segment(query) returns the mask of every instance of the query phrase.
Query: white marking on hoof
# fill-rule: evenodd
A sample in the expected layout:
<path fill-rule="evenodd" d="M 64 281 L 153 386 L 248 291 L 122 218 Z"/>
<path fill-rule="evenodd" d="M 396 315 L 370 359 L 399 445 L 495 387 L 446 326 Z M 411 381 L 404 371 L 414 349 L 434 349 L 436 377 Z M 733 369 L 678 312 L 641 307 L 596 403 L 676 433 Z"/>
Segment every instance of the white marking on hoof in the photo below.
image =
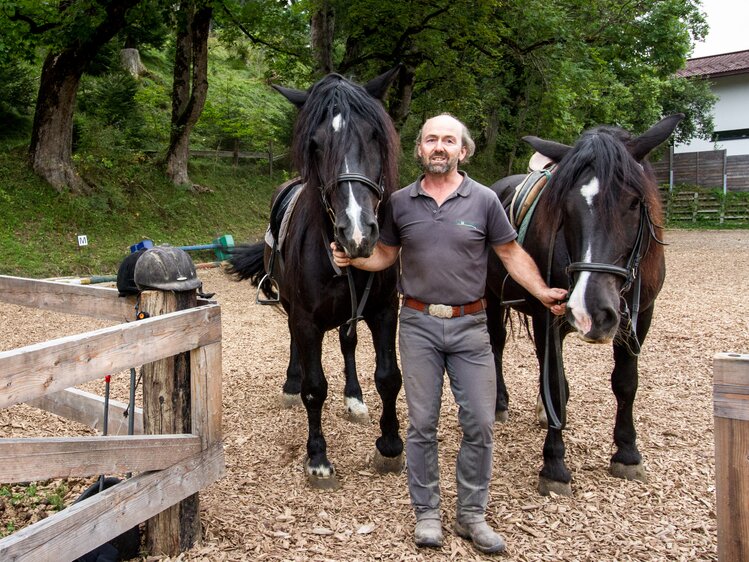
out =
<path fill-rule="evenodd" d="M 305 471 L 307 475 L 307 480 L 311 487 L 318 489 L 338 489 L 340 486 L 334 469 L 332 466 L 328 467 L 320 466 L 314 467 L 309 464 L 309 459 L 307 458 L 304 463 Z"/>
<path fill-rule="evenodd" d="M 346 397 L 344 401 L 345 405 L 345 417 L 350 421 L 361 424 L 370 424 L 370 418 L 366 404 L 356 398 Z"/>
<path fill-rule="evenodd" d="M 504 423 L 508 422 L 509 418 L 509 415 L 507 410 L 502 410 L 504 411 L 495 411 L 495 422 L 498 423 Z"/>

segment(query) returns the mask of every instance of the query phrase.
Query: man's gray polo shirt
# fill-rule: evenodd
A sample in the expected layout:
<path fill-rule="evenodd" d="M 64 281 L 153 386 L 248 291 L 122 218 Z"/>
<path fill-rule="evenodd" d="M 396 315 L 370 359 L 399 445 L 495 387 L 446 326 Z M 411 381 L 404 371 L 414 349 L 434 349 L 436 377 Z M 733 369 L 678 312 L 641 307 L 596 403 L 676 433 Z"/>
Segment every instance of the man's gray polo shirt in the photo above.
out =
<path fill-rule="evenodd" d="M 488 254 L 492 246 L 509 242 L 516 238 L 516 233 L 510 224 L 498 198 L 493 191 L 469 178 L 464 172 L 459 172 L 465 177 L 459 187 L 438 207 L 435 200 L 426 194 L 421 187 L 421 178 L 412 184 L 394 193 L 390 198 L 380 235 L 381 242 L 390 246 L 401 246 L 401 275 L 398 289 L 403 295 L 431 304 L 463 305 L 477 300 L 484 295 Z"/>

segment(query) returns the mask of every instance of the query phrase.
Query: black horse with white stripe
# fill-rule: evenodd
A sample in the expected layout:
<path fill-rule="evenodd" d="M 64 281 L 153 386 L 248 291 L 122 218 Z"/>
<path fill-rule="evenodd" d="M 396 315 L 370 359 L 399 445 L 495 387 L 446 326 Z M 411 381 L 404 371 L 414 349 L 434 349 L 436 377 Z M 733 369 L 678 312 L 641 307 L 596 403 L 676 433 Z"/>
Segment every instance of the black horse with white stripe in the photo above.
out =
<path fill-rule="evenodd" d="M 662 245 L 662 206 L 654 176 L 644 157 L 668 138 L 684 115 L 666 117 L 637 138 L 616 127 L 598 127 L 584 133 L 572 147 L 534 137 L 524 138 L 553 164 L 545 173 L 548 180 L 527 213 L 518 228 L 523 237 L 522 244 L 535 261 L 549 286 L 569 288 L 566 316 L 557 320 L 508 276 L 500 261 L 491 256 L 487 284 L 488 322 L 498 375 L 497 420 L 507 419 L 508 395 L 502 372 L 502 355 L 506 340 L 505 320 L 509 314 L 509 306 L 531 316 L 536 353 L 540 368 L 540 395 L 548 425 L 538 486 L 540 493 L 571 494 L 571 474 L 564 461 L 565 449 L 562 434 L 569 390 L 562 360 L 562 339 L 573 332 L 586 342 L 612 344 L 615 364 L 610 380 L 617 402 L 614 430 L 615 451 L 610 462 L 610 473 L 621 478 L 643 480 L 647 479 L 636 443 L 633 409 L 638 383 L 638 353 L 651 325 L 654 303 L 665 279 L 665 263 Z M 511 209 L 522 175 L 503 179 L 492 186 L 510 214 L 517 215 L 517 209 Z"/>

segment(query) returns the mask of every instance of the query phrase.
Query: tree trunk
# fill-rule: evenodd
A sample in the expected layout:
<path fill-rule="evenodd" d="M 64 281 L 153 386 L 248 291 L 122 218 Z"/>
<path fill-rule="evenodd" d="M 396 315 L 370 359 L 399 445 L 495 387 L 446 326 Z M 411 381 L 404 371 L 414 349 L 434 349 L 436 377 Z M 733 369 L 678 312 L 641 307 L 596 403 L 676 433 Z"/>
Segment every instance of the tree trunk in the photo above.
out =
<path fill-rule="evenodd" d="M 123 48 L 120 52 L 120 58 L 123 68 L 131 74 L 135 79 L 139 78 L 147 72 L 147 68 L 143 65 L 137 48 Z"/>
<path fill-rule="evenodd" d="M 411 64 L 406 64 L 399 75 L 395 85 L 395 93 L 393 101 L 390 105 L 389 113 L 397 130 L 400 130 L 405 122 L 410 112 L 415 76 L 415 69 Z"/>
<path fill-rule="evenodd" d="M 75 170 L 72 160 L 72 143 L 73 119 L 76 96 L 82 72 L 82 68 L 73 51 L 65 51 L 60 54 L 49 53 L 43 65 L 35 113 L 29 154 L 33 170 L 50 184 L 58 193 L 68 189 L 75 193 L 85 193 L 89 188 Z"/>
<path fill-rule="evenodd" d="M 334 9 L 327 0 L 322 0 L 311 15 L 310 35 L 313 57 L 316 63 L 315 74 L 320 77 L 327 75 L 334 70 L 332 57 L 333 47 L 334 21 Z"/>
<path fill-rule="evenodd" d="M 125 26 L 125 15 L 140 0 L 123 0 L 108 4 L 105 18 L 84 39 L 76 38 L 58 52 L 49 52 L 43 65 L 35 113 L 29 153 L 32 169 L 60 193 L 69 189 L 76 194 L 88 191 L 88 186 L 77 173 L 72 163 L 72 138 L 74 109 L 77 91 L 83 71 L 89 61 L 93 59 L 101 47 Z"/>
<path fill-rule="evenodd" d="M 208 86 L 207 76 L 208 40 L 212 8 L 201 3 L 197 5 L 190 0 L 182 1 L 180 9 L 181 17 L 178 25 L 174 71 L 172 101 L 172 121 L 170 145 L 165 158 L 167 175 L 175 185 L 192 184 L 188 172 L 190 134 L 204 107 Z"/>

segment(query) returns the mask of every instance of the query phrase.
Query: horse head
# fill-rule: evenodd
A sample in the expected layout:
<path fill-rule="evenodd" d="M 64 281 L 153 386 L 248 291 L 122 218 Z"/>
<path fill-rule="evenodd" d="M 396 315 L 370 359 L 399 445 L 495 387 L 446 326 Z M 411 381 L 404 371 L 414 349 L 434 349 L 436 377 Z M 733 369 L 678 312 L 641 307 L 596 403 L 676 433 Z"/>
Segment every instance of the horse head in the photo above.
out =
<path fill-rule="evenodd" d="M 572 147 L 534 137 L 523 138 L 537 151 L 558 163 L 539 206 L 536 224 L 546 225 L 553 230 L 548 234 L 550 243 L 555 245 L 554 266 L 558 271 L 566 271 L 570 289 L 566 319 L 583 340 L 593 343 L 608 343 L 618 334 L 623 315 L 628 316 L 629 311 L 625 297 L 639 280 L 640 271 L 647 271 L 652 278 L 642 280 L 646 290 L 654 289 L 647 283 L 662 283 L 662 278 L 657 278 L 657 267 L 641 267 L 646 260 L 652 260 L 657 254 L 662 260 L 662 250 L 658 244 L 660 228 L 651 218 L 659 219 L 661 211 L 659 196 L 652 172 L 644 159 L 651 151 L 667 139 L 683 116 L 679 114 L 665 118 L 642 135 L 633 137 L 621 128 L 602 126 L 586 131 Z"/>
<path fill-rule="evenodd" d="M 391 120 L 380 103 L 399 68 L 397 67 L 361 86 L 334 73 L 326 76 L 305 92 L 273 86 L 299 109 L 292 148 L 294 163 L 301 175 L 308 196 L 324 209 L 320 214 L 326 222 L 323 226 L 327 239 L 333 239 L 351 257 L 367 257 L 372 253 L 379 237 L 378 208 L 395 188 L 397 180 L 397 136 Z"/>

